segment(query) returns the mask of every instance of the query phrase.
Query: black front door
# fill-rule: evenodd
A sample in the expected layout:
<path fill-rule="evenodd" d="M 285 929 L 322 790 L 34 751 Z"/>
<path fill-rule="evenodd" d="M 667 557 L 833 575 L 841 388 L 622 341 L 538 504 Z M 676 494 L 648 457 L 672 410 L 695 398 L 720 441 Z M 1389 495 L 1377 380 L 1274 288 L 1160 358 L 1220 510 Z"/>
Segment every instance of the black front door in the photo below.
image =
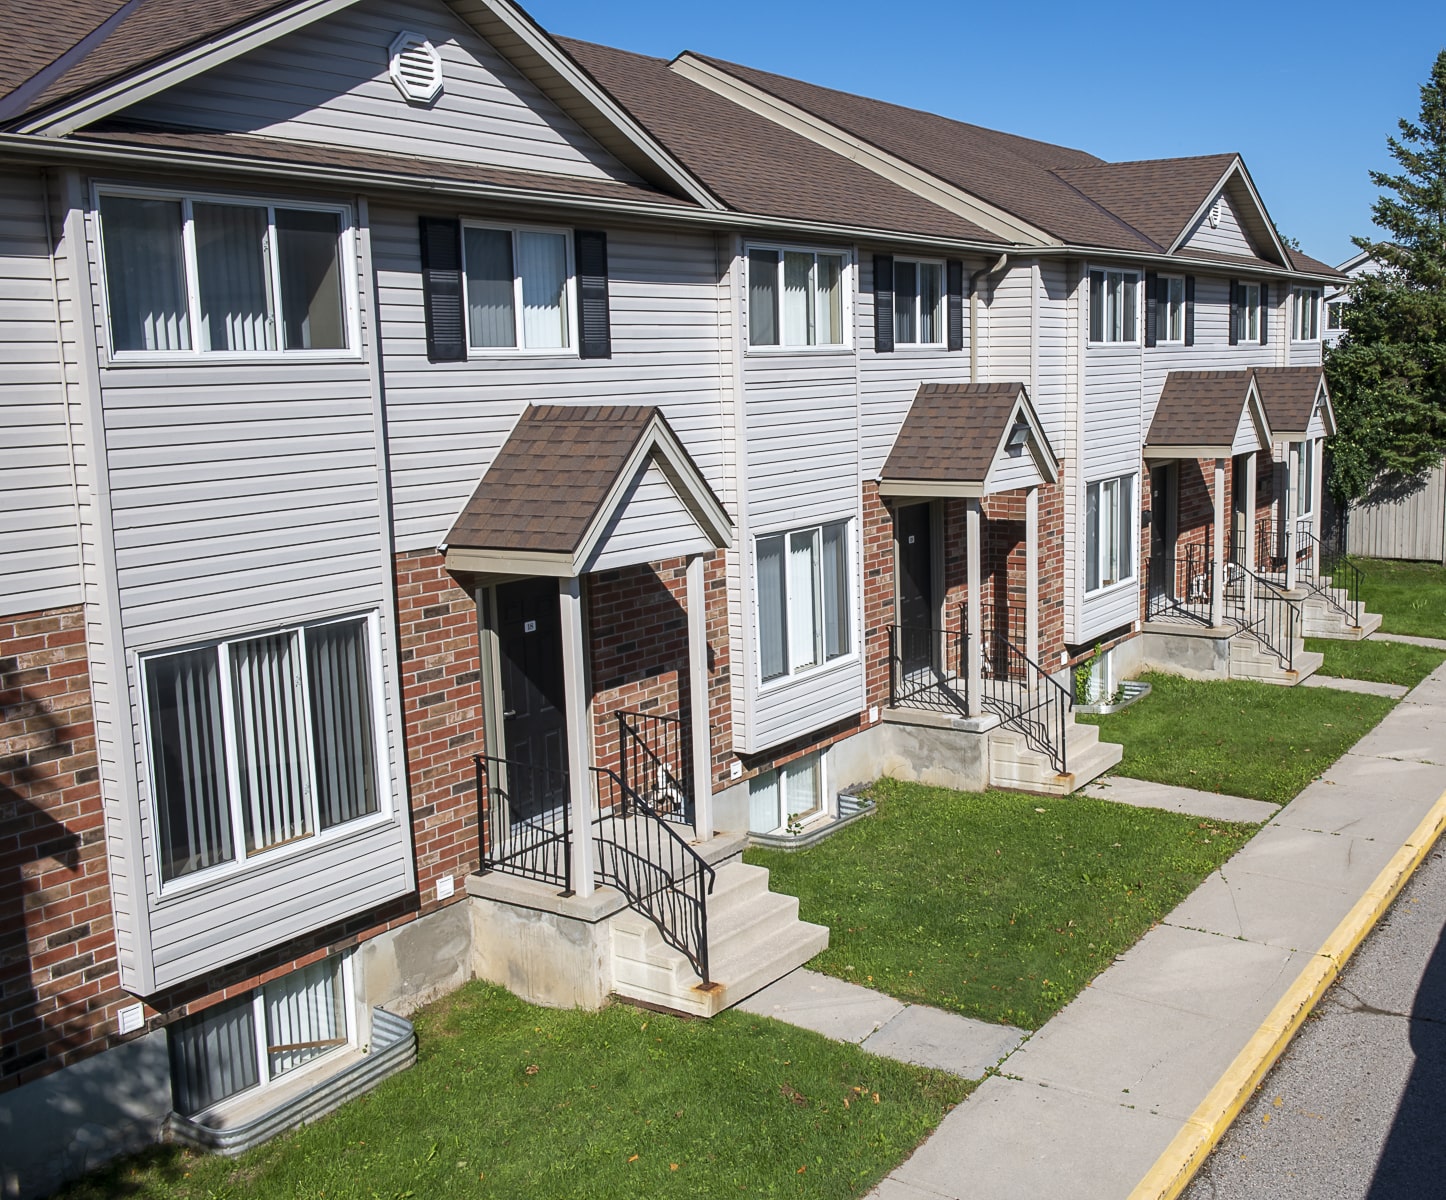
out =
<path fill-rule="evenodd" d="M 567 802 L 566 767 L 566 728 L 558 580 L 543 577 L 503 584 L 496 588 L 498 641 L 501 683 L 503 755 L 507 760 L 508 797 L 512 822 L 527 821 L 561 806 Z"/>
<path fill-rule="evenodd" d="M 899 508 L 895 514 L 898 572 L 898 654 L 906 671 L 916 670 L 933 666 L 937 639 L 932 631 L 935 624 L 931 507 L 927 502 Z"/>
<path fill-rule="evenodd" d="M 1152 598 L 1176 599 L 1176 591 L 1174 558 L 1176 534 L 1177 472 L 1174 464 L 1160 464 L 1151 468 L 1151 563 L 1149 585 Z"/>

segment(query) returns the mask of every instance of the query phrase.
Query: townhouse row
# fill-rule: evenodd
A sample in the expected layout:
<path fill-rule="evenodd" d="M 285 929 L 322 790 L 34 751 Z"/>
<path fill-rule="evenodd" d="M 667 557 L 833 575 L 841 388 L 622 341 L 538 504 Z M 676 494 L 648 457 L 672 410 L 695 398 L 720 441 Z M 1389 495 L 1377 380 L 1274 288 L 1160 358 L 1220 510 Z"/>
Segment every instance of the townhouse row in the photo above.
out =
<path fill-rule="evenodd" d="M 796 842 L 863 811 L 852 786 L 885 775 L 1068 792 L 1119 758 L 1073 718 L 1074 667 L 1089 660 L 1097 689 L 1144 663 L 1198 673 L 1302 677 L 1305 619 L 1360 630 L 1320 578 L 1313 530 L 1330 409 L 1320 371 L 1321 290 L 1335 272 L 1283 245 L 1238 156 L 1121 164 L 689 54 L 669 62 L 553 37 L 504 0 L 360 1 L 196 14 L 159 2 L 102 22 L 57 55 L 38 35 L 0 88 L 0 657 L 4 704 L 0 796 L 0 1125 L 9 1194 L 33 1194 L 123 1148 L 162 1134 L 230 1151 L 331 1106 L 408 1062 L 410 1009 L 478 974 L 550 1003 L 598 1004 L 611 992 L 706 1015 L 808 959 L 827 938 L 737 861 L 749 836 Z M 758 919 L 722 921 L 725 899 Z"/>

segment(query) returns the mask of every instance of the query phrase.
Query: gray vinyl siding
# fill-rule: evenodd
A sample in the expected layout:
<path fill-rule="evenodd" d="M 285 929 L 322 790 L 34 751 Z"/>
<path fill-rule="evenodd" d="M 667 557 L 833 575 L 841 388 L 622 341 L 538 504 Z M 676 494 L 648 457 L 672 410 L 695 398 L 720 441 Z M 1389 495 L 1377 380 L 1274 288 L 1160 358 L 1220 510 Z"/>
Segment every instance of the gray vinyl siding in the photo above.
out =
<path fill-rule="evenodd" d="M 66 388 L 43 178 L 36 172 L 4 172 L 0 174 L 0 615 L 13 615 L 78 604 L 82 599 L 74 445 Z"/>
<path fill-rule="evenodd" d="M 145 101 L 127 111 L 134 118 L 233 132 L 256 133 L 299 141 L 596 178 L 633 178 L 613 159 L 480 36 L 438 0 L 366 0 Z M 444 61 L 443 93 L 430 105 L 408 103 L 390 80 L 388 46 L 403 29 L 428 37 Z"/>
<path fill-rule="evenodd" d="M 1038 287 L 1038 330 L 1036 376 L 1031 392 L 1032 402 L 1057 457 L 1065 462 L 1072 443 L 1071 407 L 1074 395 L 1074 350 L 1071 334 L 1075 311 L 1073 282 L 1075 277 L 1070 264 L 1052 260 L 1041 263 Z"/>
<path fill-rule="evenodd" d="M 727 506 L 733 491 L 725 470 L 725 445 L 732 439 L 730 402 L 723 384 L 727 349 L 718 332 L 718 265 L 712 235 L 631 230 L 609 230 L 608 247 L 612 358 L 585 360 L 575 354 L 475 356 L 465 363 L 429 363 L 426 358 L 417 213 L 377 207 L 373 211 L 373 242 L 381 313 L 396 547 L 403 551 L 438 547 L 528 403 L 640 403 L 657 404 L 709 483 Z"/>
<path fill-rule="evenodd" d="M 987 348 L 983 348 L 979 360 L 980 382 L 1019 382 L 1029 386 L 1032 380 L 1036 329 L 1032 310 L 1036 301 L 1034 267 L 1028 261 L 1012 265 L 1001 275 L 981 284 L 985 288 L 984 318 L 988 327 Z"/>
<path fill-rule="evenodd" d="M 649 461 L 633 481 L 613 522 L 585 568 L 589 571 L 600 571 L 672 557 L 701 553 L 711 548 L 711 544 L 656 462 Z"/>
<path fill-rule="evenodd" d="M 1185 248 L 1248 256 L 1256 254 L 1256 250 L 1241 226 L 1229 189 L 1221 193 L 1221 212 L 1218 226 L 1212 228 L 1209 222 L 1209 207 L 1183 244 Z"/>
<path fill-rule="evenodd" d="M 141 863 L 113 854 L 112 873 L 134 873 L 137 900 L 127 921 L 142 924 L 149 950 L 137 976 L 156 988 L 171 986 L 407 893 L 413 887 L 393 629 L 388 614 L 391 552 L 386 523 L 382 440 L 368 355 L 375 343 L 366 289 L 358 289 L 360 350 L 323 361 L 278 357 L 265 361 L 229 362 L 198 355 L 194 361 L 107 363 L 95 221 L 89 220 L 90 302 L 87 329 L 98 363 L 110 528 L 100 532 L 119 607 L 118 640 L 126 677 L 117 681 L 130 711 L 97 724 L 104 770 L 131 774 L 113 781 L 118 806 L 128 791 L 141 798 L 135 813 Z M 390 816 L 244 864 L 194 885 L 160 887 L 155 844 L 140 666 L 147 653 L 347 614 L 380 613 L 382 694 Z M 364 279 L 363 238 L 356 238 L 355 279 Z"/>

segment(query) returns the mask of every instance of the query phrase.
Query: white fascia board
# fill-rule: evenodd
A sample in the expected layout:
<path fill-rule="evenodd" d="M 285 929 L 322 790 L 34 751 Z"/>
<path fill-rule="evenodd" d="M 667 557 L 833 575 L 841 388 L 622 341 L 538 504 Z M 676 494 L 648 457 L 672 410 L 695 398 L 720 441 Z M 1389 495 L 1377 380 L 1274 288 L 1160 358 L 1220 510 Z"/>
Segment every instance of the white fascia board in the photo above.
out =
<path fill-rule="evenodd" d="M 881 479 L 878 484 L 879 495 L 884 497 L 951 498 L 962 498 L 979 499 L 984 495 L 983 482 L 893 480 Z"/>
<path fill-rule="evenodd" d="M 1227 443 L 1220 445 L 1156 445 L 1146 444 L 1142 449 L 1142 455 L 1146 460 L 1157 461 L 1215 459 L 1229 459 L 1233 453 L 1231 445 Z"/>
<path fill-rule="evenodd" d="M 577 575 L 571 554 L 462 548 L 449 546 L 444 555 L 444 565 L 449 570 L 508 577 L 527 576 L 544 576 L 567 578 Z"/>
<path fill-rule="evenodd" d="M 201 73 L 355 4 L 358 0 L 303 0 L 287 8 L 263 16 L 241 28 L 229 31 L 89 93 L 41 115 L 18 127 L 20 132 L 59 138 L 118 112 Z"/>
<path fill-rule="evenodd" d="M 991 205 L 903 159 L 889 153 L 785 101 L 685 52 L 669 65 L 675 73 L 863 167 L 951 213 L 961 216 L 1020 246 L 1061 246 L 1064 242 L 996 206 Z"/>

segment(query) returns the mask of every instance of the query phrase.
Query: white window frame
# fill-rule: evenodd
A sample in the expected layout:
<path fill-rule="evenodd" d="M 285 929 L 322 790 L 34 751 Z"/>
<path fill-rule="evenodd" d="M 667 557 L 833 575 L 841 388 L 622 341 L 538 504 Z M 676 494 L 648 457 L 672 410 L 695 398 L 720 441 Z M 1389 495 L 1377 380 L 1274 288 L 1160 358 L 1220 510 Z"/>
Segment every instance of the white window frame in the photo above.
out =
<path fill-rule="evenodd" d="M 1325 331 L 1330 332 L 1343 332 L 1344 328 L 1343 318 L 1345 306 L 1350 302 L 1343 296 L 1325 302 Z"/>
<path fill-rule="evenodd" d="M 816 750 L 798 757 L 784 764 L 759 773 L 749 781 L 749 832 L 769 836 L 777 836 L 786 832 L 791 819 L 787 811 L 786 775 L 806 764 L 812 764 L 816 773 L 817 787 L 817 804 L 814 809 L 797 817 L 799 824 L 805 828 L 827 817 L 830 812 L 829 791 L 827 777 L 827 754 L 822 750 Z M 755 784 L 770 775 L 774 776 L 777 790 L 779 823 L 770 830 L 752 830 L 752 789 Z"/>
<path fill-rule="evenodd" d="M 909 263 L 916 267 L 924 265 L 938 267 L 940 279 L 940 318 L 937 323 L 939 335 L 937 340 L 927 342 L 919 341 L 906 342 L 898 339 L 895 325 L 895 349 L 941 349 L 947 347 L 948 329 L 949 283 L 946 262 L 941 259 L 902 257 L 894 258 L 895 306 L 897 301 L 898 266 L 902 263 Z M 914 300 L 914 327 L 917 332 L 922 326 L 921 296 L 916 286 Z M 891 321 L 895 319 L 894 313 L 891 313 Z"/>
<path fill-rule="evenodd" d="M 1257 282 L 1237 281 L 1239 300 L 1239 317 L 1240 323 L 1237 333 L 1237 345 L 1256 345 L 1260 343 L 1261 331 L 1261 324 L 1266 318 L 1262 298 L 1262 285 Z M 1247 300 L 1247 296 L 1253 294 L 1253 302 Z"/>
<path fill-rule="evenodd" d="M 1116 347 L 1139 346 L 1142 341 L 1141 317 L 1142 301 L 1141 290 L 1143 278 L 1141 272 L 1128 268 L 1101 266 L 1090 266 L 1086 273 L 1086 342 L 1089 347 Z M 1111 276 L 1121 276 L 1120 307 L 1119 317 L 1122 324 L 1124 319 L 1123 290 L 1126 280 L 1135 288 L 1134 327 L 1129 337 L 1109 337 L 1110 303 L 1109 288 Z M 1101 328 L 1102 338 L 1096 341 L 1091 335 L 1093 328 L 1092 310 L 1093 300 L 1093 276 L 1098 273 L 1104 275 L 1104 294 L 1102 298 Z"/>
<path fill-rule="evenodd" d="M 1321 337 L 1321 325 L 1320 312 L 1322 300 L 1322 289 L 1296 286 L 1292 288 L 1292 341 L 1306 343 L 1319 341 Z M 1303 318 L 1309 316 L 1310 332 L 1303 332 Z"/>
<path fill-rule="evenodd" d="M 1140 481 L 1138 472 L 1127 472 L 1090 481 L 1086 484 L 1083 516 L 1086 526 L 1082 540 L 1085 552 L 1084 575 L 1086 598 L 1098 597 L 1114 590 L 1136 584 L 1140 551 L 1139 496 Z M 1089 589 L 1090 554 L 1099 555 L 1104 546 L 1103 535 L 1105 527 L 1102 512 L 1099 527 L 1101 535 L 1094 547 L 1090 547 L 1088 526 L 1089 492 L 1092 488 L 1100 489 L 1100 506 L 1102 507 L 1105 487 L 1112 484 L 1117 488 L 1127 480 L 1131 482 L 1131 503 L 1129 512 L 1119 511 L 1119 517 L 1129 519 L 1131 532 L 1128 562 L 1120 565 L 1129 572 L 1108 583 L 1102 583 L 1094 589 Z M 1122 522 L 1118 520 L 1112 523 L 1112 535 L 1117 537 Z M 1105 571 L 1097 569 L 1096 573 L 1103 579 Z"/>
<path fill-rule="evenodd" d="M 754 645 L 757 661 L 754 676 L 760 692 L 765 692 L 836 669 L 857 659 L 860 653 L 856 611 L 859 605 L 857 593 L 857 551 L 855 545 L 856 522 L 853 517 L 822 520 L 808 525 L 786 527 L 758 533 L 753 538 L 753 587 Z M 820 551 L 814 585 L 819 624 L 817 629 L 819 661 L 812 665 L 794 670 L 786 665 L 793 660 L 795 630 L 791 621 L 786 623 L 784 652 L 785 671 L 766 680 L 762 675 L 762 626 L 758 590 L 758 542 L 781 535 L 784 539 L 784 609 L 786 615 L 789 607 L 788 580 L 788 558 L 793 536 L 818 533 Z M 844 525 L 845 577 L 848 611 L 841 615 L 841 624 L 848 630 L 849 650 L 832 658 L 827 657 L 826 624 L 824 620 L 822 562 L 823 530 L 834 525 Z"/>
<path fill-rule="evenodd" d="M 356 228 L 351 205 L 282 198 L 265 199 L 234 193 L 182 190 L 99 183 L 91 188 L 91 209 L 96 247 L 96 269 L 100 285 L 98 289 L 108 363 L 113 365 L 152 364 L 172 362 L 316 362 L 357 361 L 364 357 L 358 322 Z M 166 200 L 182 204 L 182 258 L 192 347 L 187 350 L 117 350 L 114 345 L 104 243 L 104 224 L 100 205 L 103 196 Z M 275 309 L 267 317 L 275 323 L 276 350 L 212 350 L 201 345 L 201 309 L 193 215 L 194 203 L 242 206 L 267 210 L 268 227 L 268 282 Z M 279 254 L 275 232 L 276 209 L 333 213 L 340 218 L 339 252 L 344 327 L 348 344 L 344 349 L 283 349 Z"/>
<path fill-rule="evenodd" d="M 1290 443 L 1289 452 L 1296 456 L 1296 482 L 1294 519 L 1298 522 L 1315 519 L 1314 504 L 1315 440 L 1306 440 Z"/>
<path fill-rule="evenodd" d="M 854 256 L 848 249 L 764 241 L 747 241 L 742 250 L 743 284 L 741 290 L 742 318 L 740 325 L 748 353 L 763 355 L 796 354 L 836 354 L 851 351 L 853 344 L 853 278 Z M 782 309 L 784 290 L 784 256 L 788 253 L 810 254 L 814 256 L 815 304 L 819 302 L 816 277 L 818 256 L 828 256 L 840 259 L 841 321 L 841 341 L 826 343 L 790 344 L 783 342 Z M 749 274 L 752 268 L 751 255 L 752 250 L 776 251 L 779 256 L 775 284 L 779 301 L 779 341 L 775 344 L 754 344 L 751 335 L 751 321 L 748 308 L 751 292 Z"/>
<path fill-rule="evenodd" d="M 578 357 L 579 349 L 574 230 L 566 227 L 531 224 L 516 224 L 464 218 L 461 223 L 463 319 L 468 358 L 521 357 Z M 466 260 L 466 232 L 468 228 L 510 233 L 512 242 L 513 284 L 514 347 L 475 347 L 471 341 L 469 278 Z M 524 346 L 523 285 L 519 268 L 518 237 L 524 233 L 562 235 L 565 249 L 566 275 L 564 300 L 567 340 L 563 346 L 533 348 Z"/>
<path fill-rule="evenodd" d="M 156 766 L 157 758 L 149 702 L 148 664 L 166 657 L 210 649 L 218 655 L 219 687 L 225 743 L 226 791 L 231 821 L 233 859 L 163 881 L 159 848 L 155 848 L 149 870 L 154 898 L 164 900 L 209 888 L 219 882 L 295 858 L 306 857 L 323 848 L 392 821 L 394 812 L 379 613 L 373 611 L 332 616 L 251 631 L 197 643 L 147 652 L 136 657 L 135 677 L 139 682 L 139 721 L 142 727 L 148 797 L 147 814 L 154 830 L 159 828 Z M 244 815 L 240 798 L 240 778 L 233 750 L 237 745 L 230 646 L 250 640 L 357 621 L 365 621 L 372 702 L 378 811 L 323 829 L 319 819 L 314 757 L 306 755 L 311 781 L 309 800 L 312 833 L 248 855 L 245 851 Z M 308 731 L 312 728 L 308 679 L 302 678 L 302 718 Z M 301 632 L 301 661 L 305 661 L 305 632 Z"/>
<path fill-rule="evenodd" d="M 1156 345 L 1181 345 L 1185 344 L 1187 301 L 1185 275 L 1159 274 L 1157 280 Z M 1179 337 L 1169 336 L 1170 316 L 1172 309 L 1169 293 L 1172 284 L 1178 284 L 1179 290 L 1178 316 L 1179 320 Z"/>
<path fill-rule="evenodd" d="M 265 992 L 266 984 L 260 984 L 249 991 L 258 1068 L 258 1082 L 217 1102 L 209 1108 L 190 1115 L 187 1119 L 196 1120 L 227 1110 L 230 1106 L 290 1084 L 323 1070 L 338 1055 L 357 1048 L 359 1044 L 359 1026 L 354 969 L 355 950 L 348 950 L 333 956 L 342 993 L 342 1011 L 346 1021 L 346 1043 L 325 1050 L 309 1062 L 290 1071 L 273 1075 L 267 1051 Z M 267 982 L 276 982 L 289 976 L 280 976 Z"/>

